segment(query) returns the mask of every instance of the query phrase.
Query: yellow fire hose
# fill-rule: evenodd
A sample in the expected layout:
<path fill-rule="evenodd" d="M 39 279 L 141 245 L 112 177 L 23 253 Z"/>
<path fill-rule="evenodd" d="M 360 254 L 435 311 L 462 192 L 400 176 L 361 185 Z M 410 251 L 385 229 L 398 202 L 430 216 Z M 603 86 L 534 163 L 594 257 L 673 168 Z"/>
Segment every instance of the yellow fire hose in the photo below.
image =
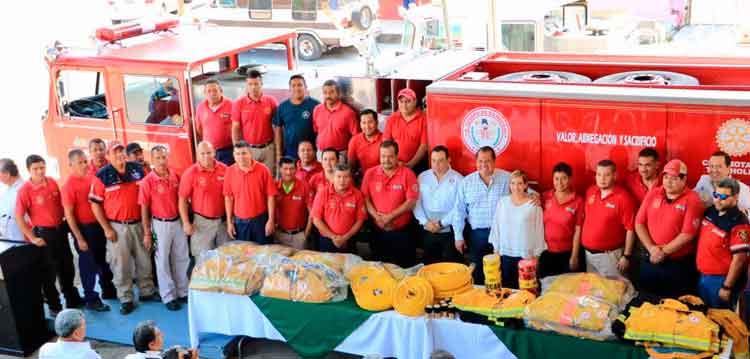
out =
<path fill-rule="evenodd" d="M 433 288 L 429 281 L 422 277 L 416 276 L 410 276 L 402 280 L 396 287 L 393 298 L 393 307 L 399 313 L 406 316 L 417 317 L 425 314 L 425 307 L 433 303 L 434 299 L 434 295 Z"/>

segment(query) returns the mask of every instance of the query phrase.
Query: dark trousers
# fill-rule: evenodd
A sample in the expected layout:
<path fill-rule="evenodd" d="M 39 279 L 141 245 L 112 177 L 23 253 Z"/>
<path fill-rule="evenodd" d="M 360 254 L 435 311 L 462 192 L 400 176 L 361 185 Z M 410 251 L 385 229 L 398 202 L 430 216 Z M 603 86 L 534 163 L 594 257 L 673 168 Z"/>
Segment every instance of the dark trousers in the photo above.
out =
<path fill-rule="evenodd" d="M 403 268 L 407 268 L 416 264 L 416 248 L 408 227 L 397 230 L 387 231 L 377 228 L 370 244 L 374 259 L 383 262 L 397 264 Z"/>
<path fill-rule="evenodd" d="M 463 259 L 455 248 L 454 236 L 452 232 L 444 233 L 432 233 L 426 230 L 422 230 L 424 257 L 423 259 L 425 264 L 430 264 L 440 262 L 453 262 L 462 263 Z"/>
<path fill-rule="evenodd" d="M 698 275 L 695 263 L 695 258 L 692 254 L 682 258 L 676 259 L 665 258 L 660 264 L 652 264 L 647 256 L 641 257 L 639 268 L 639 283 L 641 292 L 649 293 L 661 297 L 676 298 L 682 295 L 689 294 L 695 294 L 698 280 Z"/>
<path fill-rule="evenodd" d="M 84 299 L 86 303 L 91 303 L 100 300 L 98 293 L 94 289 L 97 276 L 99 277 L 99 285 L 103 292 L 111 296 L 116 296 L 116 290 L 112 282 L 113 275 L 106 260 L 106 238 L 103 230 L 99 224 L 89 224 L 79 225 L 79 228 L 88 246 L 88 251 L 81 251 L 77 241 L 73 241 L 79 257 L 79 269 L 81 282 L 84 292 Z"/>
<path fill-rule="evenodd" d="M 571 272 L 570 268 L 570 264 L 571 251 L 563 252 L 555 253 L 557 252 L 543 251 L 539 258 L 538 265 L 538 278 L 543 278 L 549 276 L 553 276 Z M 585 268 L 585 264 L 581 265 L 580 261 L 585 260 L 585 254 L 579 255 L 579 268 Z"/>
<path fill-rule="evenodd" d="M 344 246 L 340 248 L 335 245 L 332 240 L 328 238 L 323 236 L 318 236 L 318 249 L 320 252 L 339 253 L 350 253 L 350 245 L 354 238 L 351 238 Z"/>
<path fill-rule="evenodd" d="M 524 258 L 518 257 L 514 257 L 502 255 L 501 258 L 501 269 L 502 287 L 505 288 L 519 289 L 519 285 L 518 264 Z"/>
<path fill-rule="evenodd" d="M 66 232 L 62 225 L 57 228 L 49 228 L 35 227 L 33 231 L 35 235 L 45 240 L 46 246 L 39 247 L 42 252 L 42 289 L 49 305 L 51 309 L 60 309 L 59 293 L 55 286 L 56 279 L 59 278 L 60 286 L 66 301 L 69 305 L 74 305 L 81 302 L 80 296 L 74 285 L 74 281 L 75 271 L 73 263 L 73 258 Z"/>
<path fill-rule="evenodd" d="M 272 242 L 271 238 L 265 235 L 265 226 L 268 220 L 268 214 L 265 213 L 253 218 L 247 219 L 235 218 L 234 222 L 237 240 L 255 242 L 259 244 L 271 244 Z"/>
<path fill-rule="evenodd" d="M 483 258 L 485 255 L 493 253 L 493 246 L 488 241 L 490 229 L 471 229 L 469 237 L 469 253 L 471 262 L 475 264 L 473 273 L 474 284 L 480 285 L 484 285 Z"/>
<path fill-rule="evenodd" d="M 216 150 L 216 159 L 220 162 L 224 163 L 225 165 L 230 166 L 234 164 L 235 162 L 233 156 L 233 147 L 229 147 Z"/>

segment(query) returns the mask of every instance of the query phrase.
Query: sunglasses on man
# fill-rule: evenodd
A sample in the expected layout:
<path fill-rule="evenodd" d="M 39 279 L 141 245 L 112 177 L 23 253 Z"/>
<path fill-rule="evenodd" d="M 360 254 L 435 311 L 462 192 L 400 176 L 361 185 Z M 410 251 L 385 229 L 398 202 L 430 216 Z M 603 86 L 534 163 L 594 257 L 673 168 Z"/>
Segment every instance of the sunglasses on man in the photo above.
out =
<path fill-rule="evenodd" d="M 719 193 L 717 192 L 713 192 L 713 198 L 721 200 L 725 200 L 730 197 L 732 196 L 728 194 Z"/>

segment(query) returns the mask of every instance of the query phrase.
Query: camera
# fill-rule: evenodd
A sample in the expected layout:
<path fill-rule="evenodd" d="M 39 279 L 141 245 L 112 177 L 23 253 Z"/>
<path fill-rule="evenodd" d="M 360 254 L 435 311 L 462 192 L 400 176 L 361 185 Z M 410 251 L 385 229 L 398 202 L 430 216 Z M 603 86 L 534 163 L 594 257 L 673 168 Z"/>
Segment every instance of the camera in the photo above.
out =
<path fill-rule="evenodd" d="M 163 352 L 161 358 L 164 359 L 193 359 L 193 350 L 184 348 L 180 346 L 175 346 L 170 348 Z"/>

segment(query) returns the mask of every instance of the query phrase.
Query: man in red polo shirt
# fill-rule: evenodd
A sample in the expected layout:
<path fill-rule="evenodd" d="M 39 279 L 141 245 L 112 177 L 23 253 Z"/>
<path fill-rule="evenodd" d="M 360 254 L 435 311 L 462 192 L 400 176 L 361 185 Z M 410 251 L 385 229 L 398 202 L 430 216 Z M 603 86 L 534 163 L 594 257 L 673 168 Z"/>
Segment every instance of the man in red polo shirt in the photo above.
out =
<path fill-rule="evenodd" d="M 232 143 L 232 102 L 230 99 L 223 97 L 223 91 L 219 81 L 211 79 L 204 84 L 204 92 L 205 100 L 200 103 L 196 109 L 196 130 L 199 140 L 207 141 L 215 148 L 216 154 L 216 159 L 228 166 L 234 163 L 232 152 L 233 152 Z"/>
<path fill-rule="evenodd" d="M 91 157 L 90 161 L 88 165 L 88 174 L 95 176 L 98 170 L 108 164 L 108 161 L 106 157 L 107 154 L 105 142 L 100 138 L 94 138 L 89 141 L 88 150 L 89 148 L 89 154 Z"/>
<path fill-rule="evenodd" d="M 371 109 L 365 109 L 359 114 L 360 121 L 360 125 L 362 132 L 353 137 L 349 143 L 347 153 L 348 161 L 351 167 L 358 176 L 363 176 L 366 171 L 373 167 L 379 165 L 379 147 L 383 140 L 383 136 L 378 127 L 377 113 Z"/>
<path fill-rule="evenodd" d="M 417 174 L 427 169 L 425 157 L 428 150 L 427 143 L 426 116 L 417 107 L 417 97 L 415 92 L 407 87 L 398 92 L 398 112 L 393 113 L 387 121 L 383 136 L 384 139 L 391 139 L 398 143 L 400 151 L 398 160 L 407 167 L 413 169 Z"/>
<path fill-rule="evenodd" d="M 328 148 L 334 148 L 339 154 L 340 161 L 346 161 L 346 153 L 349 141 L 358 131 L 357 127 L 356 114 L 349 106 L 341 101 L 341 94 L 339 84 L 334 80 L 326 80 L 323 85 L 323 90 L 324 102 L 316 106 L 313 112 L 313 129 L 317 136 L 316 140 L 318 152 L 318 159 L 322 160 L 322 150 Z"/>
<path fill-rule="evenodd" d="M 405 268 L 412 266 L 415 262 L 415 244 L 410 234 L 409 227 L 412 217 L 412 212 L 419 196 L 419 188 L 416 176 L 410 169 L 399 164 L 398 157 L 399 148 L 397 143 L 387 139 L 380 145 L 380 165 L 367 171 L 362 182 L 362 191 L 366 200 L 367 210 L 377 227 L 375 237 L 371 244 L 373 254 L 377 260 L 396 264 Z"/>
<path fill-rule="evenodd" d="M 697 254 L 697 267 L 701 275 L 698 284 L 699 295 L 708 306 L 714 308 L 734 308 L 740 294 L 747 282 L 747 260 L 750 249 L 750 222 L 745 214 L 738 206 L 739 196 L 741 189 L 738 181 L 732 178 L 727 177 L 718 181 L 714 186 L 713 201 L 714 205 L 705 210 L 698 241 Z"/>
<path fill-rule="evenodd" d="M 276 187 L 269 169 L 261 163 L 253 159 L 250 146 L 244 141 L 240 141 L 234 144 L 234 155 L 236 163 L 227 169 L 223 190 L 225 198 L 225 208 L 227 220 L 227 230 L 230 238 L 246 241 L 251 241 L 261 244 L 271 244 L 270 236 L 275 232 L 275 203 Z"/>
<path fill-rule="evenodd" d="M 339 154 L 334 148 L 328 148 L 323 150 L 322 155 L 322 165 L 323 171 L 316 174 L 310 178 L 309 184 L 311 189 L 313 198 L 314 198 L 317 192 L 322 190 L 332 184 L 336 167 L 339 162 Z"/>
<path fill-rule="evenodd" d="M 180 181 L 178 175 L 168 168 L 168 151 L 164 146 L 158 145 L 151 149 L 151 156 L 154 166 L 153 171 L 144 178 L 140 185 L 139 198 L 144 233 L 143 238 L 146 248 L 150 250 L 153 246 L 152 239 L 157 238 L 155 258 L 156 270 L 160 295 L 168 310 L 175 311 L 181 308 L 180 301 L 187 302 L 188 282 L 187 273 L 189 264 L 188 241 L 181 224 L 178 208 L 178 190 Z"/>
<path fill-rule="evenodd" d="M 135 309 L 132 274 L 135 273 L 141 302 L 159 300 L 153 281 L 151 255 L 143 240 L 143 229 L 140 223 L 141 213 L 138 201 L 139 183 L 144 177 L 144 169 L 139 163 L 126 161 L 125 149 L 121 143 L 113 143 L 108 151 L 111 163 L 99 170 L 96 177 L 93 181 L 89 199 L 92 205 L 92 209 L 107 238 L 107 255 L 113 275 L 113 283 L 117 290 L 117 296 L 121 303 L 120 313 L 124 315 L 129 314 Z"/>
<path fill-rule="evenodd" d="M 17 225 L 26 238 L 42 251 L 43 260 L 42 264 L 44 268 L 40 268 L 42 279 L 43 290 L 51 311 L 55 314 L 61 310 L 59 294 L 55 286 L 56 276 L 60 281 L 60 286 L 66 301 L 66 307 L 71 308 L 79 307 L 84 303 L 73 283 L 75 274 L 72 255 L 66 232 L 63 226 L 63 211 L 60 191 L 54 179 L 46 176 L 46 165 L 44 159 L 37 155 L 29 155 L 26 160 L 26 165 L 31 178 L 19 188 L 16 201 L 15 216 Z M 31 226 L 26 221 L 25 216 L 28 216 Z"/>
<path fill-rule="evenodd" d="M 610 160 L 602 160 L 597 164 L 596 173 L 596 184 L 588 189 L 585 196 L 584 217 L 581 238 L 582 245 L 585 250 L 587 271 L 598 273 L 605 276 L 623 276 L 629 268 L 634 244 L 634 226 L 635 208 L 633 200 L 628 192 L 615 184 L 616 178 L 616 164 Z"/>
<path fill-rule="evenodd" d="M 687 167 L 681 160 L 673 159 L 663 169 L 662 187 L 657 187 L 647 194 L 637 214 L 635 228 L 639 239 L 648 253 L 648 257 L 640 258 L 639 273 L 639 290 L 663 297 L 675 298 L 685 294 L 695 293 L 697 274 L 695 264 L 695 237 L 698 231 L 703 212 L 703 206 L 699 196 L 687 187 Z"/>
<path fill-rule="evenodd" d="M 303 139 L 298 146 L 298 154 L 299 160 L 297 161 L 296 168 L 295 177 L 309 184 L 310 179 L 316 174 L 323 171 L 321 163 L 317 161 L 315 149 L 313 143 Z"/>
<path fill-rule="evenodd" d="M 639 153 L 637 161 L 637 170 L 628 174 L 623 184 L 630 193 L 635 201 L 636 206 L 640 206 L 649 191 L 660 186 L 662 177 L 658 175 L 660 165 L 658 152 L 653 148 L 644 148 Z"/>
<path fill-rule="evenodd" d="M 203 141 L 197 147 L 197 163 L 188 168 L 183 174 L 180 182 L 179 193 L 179 209 L 184 232 L 191 237 L 190 242 L 190 250 L 194 258 L 198 258 L 203 252 L 216 248 L 229 240 L 226 228 L 223 189 L 225 173 L 227 169 L 226 165 L 214 158 L 214 148 L 209 142 Z M 189 215 L 191 206 L 194 214 L 192 223 Z"/>
<path fill-rule="evenodd" d="M 262 74 L 256 70 L 250 70 L 246 80 L 246 93 L 232 103 L 232 139 L 235 144 L 242 140 L 248 144 L 254 160 L 261 162 L 273 173 L 275 173 L 275 148 L 273 142 L 274 135 L 272 125 L 272 119 L 278 106 L 275 98 L 262 94 Z"/>
<path fill-rule="evenodd" d="M 116 299 L 116 290 L 112 282 L 112 273 L 106 260 L 106 239 L 103 231 L 95 217 L 88 200 L 88 196 L 94 176 L 87 174 L 88 165 L 85 153 L 79 149 L 69 151 L 68 157 L 71 173 L 62 188 L 62 202 L 66 220 L 75 240 L 74 244 L 77 251 L 81 283 L 84 290 L 84 299 L 87 309 L 101 312 L 111 310 L 108 305 L 103 304 L 95 288 L 96 279 L 98 274 L 103 299 Z"/>
<path fill-rule="evenodd" d="M 275 233 L 276 240 L 280 243 L 298 249 L 304 249 L 312 227 L 312 222 L 309 215 L 309 208 L 312 204 L 311 190 L 305 181 L 295 178 L 295 172 L 296 168 L 294 159 L 290 157 L 282 157 L 279 164 L 281 177 L 277 184 L 276 209 L 278 221 L 278 226 Z"/>
<path fill-rule="evenodd" d="M 316 195 L 313 206 L 312 220 L 320 233 L 318 250 L 325 252 L 349 252 L 352 247 L 351 238 L 358 233 L 367 218 L 364 198 L 361 192 L 352 185 L 351 168 L 346 164 L 337 164 L 333 184 L 328 186 Z"/>

